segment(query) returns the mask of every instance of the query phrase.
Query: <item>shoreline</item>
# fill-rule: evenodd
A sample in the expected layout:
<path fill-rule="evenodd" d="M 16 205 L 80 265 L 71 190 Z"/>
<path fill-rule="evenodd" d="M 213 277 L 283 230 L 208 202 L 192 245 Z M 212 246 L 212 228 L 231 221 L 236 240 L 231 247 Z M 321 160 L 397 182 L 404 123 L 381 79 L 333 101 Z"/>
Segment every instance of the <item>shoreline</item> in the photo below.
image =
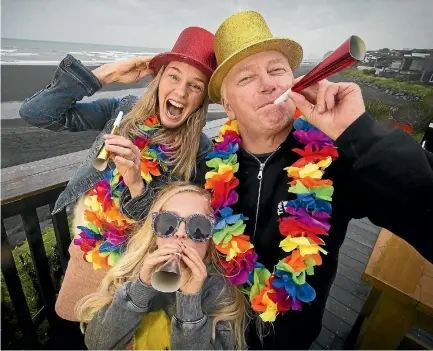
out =
<path fill-rule="evenodd" d="M 36 92 L 46 87 L 51 81 L 58 66 L 53 64 L 49 65 L 32 65 L 24 64 L 16 65 L 10 64 L 5 65 L 1 64 L 1 103 L 12 102 L 20 102 L 31 96 Z M 103 87 L 99 92 L 118 91 L 129 89 L 144 89 L 150 80 L 150 78 L 145 78 L 141 81 L 134 84 L 130 84 L 114 83 Z M 101 65 L 85 65 L 89 70 L 93 70 Z"/>
<path fill-rule="evenodd" d="M 1 168 L 4 168 L 87 149 L 91 146 L 98 133 L 94 131 L 78 132 L 72 133 L 67 131 L 59 132 L 54 132 L 30 126 L 19 117 L 19 109 L 23 100 L 46 86 L 50 81 L 57 66 L 11 66 L 2 66 L 2 84 L 1 123 L 2 131 L 1 146 L 3 150 L 1 160 Z M 85 97 L 82 101 L 90 101 L 100 98 L 122 97 L 130 94 L 135 95 L 140 95 L 149 81 L 149 77 L 136 84 L 126 84 L 116 83 L 105 86 L 91 97 Z M 367 86 L 362 86 L 364 100 L 379 100 L 394 106 L 403 106 L 406 102 Z M 220 105 L 210 104 L 207 120 L 225 117 L 225 113 Z M 314 65 L 303 65 L 295 72 L 295 76 L 305 75 Z M 329 78 L 333 81 L 349 81 L 341 74 L 336 74 Z M 90 70 L 97 66 L 89 66 Z"/>

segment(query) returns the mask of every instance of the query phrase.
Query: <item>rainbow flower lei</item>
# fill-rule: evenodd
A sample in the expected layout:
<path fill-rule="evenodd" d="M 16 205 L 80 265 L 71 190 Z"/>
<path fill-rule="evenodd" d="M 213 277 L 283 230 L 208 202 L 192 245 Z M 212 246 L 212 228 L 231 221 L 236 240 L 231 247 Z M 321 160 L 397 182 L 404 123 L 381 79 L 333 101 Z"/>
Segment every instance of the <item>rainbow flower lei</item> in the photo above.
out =
<path fill-rule="evenodd" d="M 120 197 L 125 186 L 122 176 L 118 172 L 116 168 L 105 170 L 103 180 L 99 181 L 86 195 L 84 201 L 85 208 L 84 215 L 87 225 L 76 227 L 80 230 L 79 238 L 74 239 L 74 244 L 80 247 L 84 253 L 83 257 L 85 261 L 92 263 L 95 270 L 99 268 L 111 268 L 117 263 L 126 246 L 127 235 L 135 221 L 124 216 L 120 210 Z M 134 144 L 141 150 L 141 176 L 147 184 L 152 181 L 152 177 L 160 176 L 162 171 L 167 171 L 166 157 L 168 151 L 164 146 L 156 145 L 149 145 L 149 138 L 161 127 L 157 116 L 151 116 L 138 126 L 148 137 L 139 137 L 134 140 Z"/>
<path fill-rule="evenodd" d="M 322 179 L 325 169 L 338 157 L 338 153 L 331 139 L 306 121 L 300 111 L 296 111 L 294 126 L 294 137 L 305 146 L 304 149 L 293 149 L 301 158 L 291 166 L 284 169 L 292 180 L 288 191 L 296 195 L 296 199 L 279 203 L 278 212 L 279 231 L 284 237 L 279 246 L 289 254 L 276 265 L 272 274 L 258 261 L 258 257 L 248 235 L 243 234 L 247 224 L 243 222 L 249 218 L 241 214 L 234 214 L 231 206 L 238 201 L 237 187 L 240 181 L 234 176 L 239 167 L 236 154 L 240 147 L 241 141 L 236 121 L 228 121 L 221 129 L 215 143 L 215 151 L 207 155 L 207 166 L 211 169 L 206 175 L 205 188 L 212 191 L 212 205 L 216 219 L 213 240 L 219 253 L 223 256 L 219 263 L 232 284 L 241 286 L 241 290 L 248 296 L 253 310 L 259 313 L 263 321 L 273 322 L 278 314 L 291 310 L 302 310 L 301 302 L 308 303 L 314 300 L 316 292 L 306 281 L 306 276 L 314 274 L 314 267 L 321 265 L 322 261 L 321 254 L 328 254 L 322 247 L 325 243 L 321 237 L 327 235 L 330 228 L 329 220 L 332 210 L 331 202 L 333 191 L 332 180 Z"/>

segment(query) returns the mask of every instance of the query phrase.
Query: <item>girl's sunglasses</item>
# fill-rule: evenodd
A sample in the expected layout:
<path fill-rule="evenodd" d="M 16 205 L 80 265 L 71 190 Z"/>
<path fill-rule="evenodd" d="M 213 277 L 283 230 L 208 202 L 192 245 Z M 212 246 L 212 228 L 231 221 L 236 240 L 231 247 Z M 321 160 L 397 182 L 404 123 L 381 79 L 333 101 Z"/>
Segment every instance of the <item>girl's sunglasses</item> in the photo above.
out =
<path fill-rule="evenodd" d="M 152 230 L 155 235 L 163 238 L 167 238 L 173 236 L 180 226 L 181 222 L 185 222 L 186 232 L 190 239 L 197 242 L 202 242 L 207 241 L 211 238 L 213 233 L 214 219 L 211 217 L 200 214 L 195 214 L 185 218 L 176 215 L 175 213 L 167 211 L 160 211 L 152 214 Z"/>

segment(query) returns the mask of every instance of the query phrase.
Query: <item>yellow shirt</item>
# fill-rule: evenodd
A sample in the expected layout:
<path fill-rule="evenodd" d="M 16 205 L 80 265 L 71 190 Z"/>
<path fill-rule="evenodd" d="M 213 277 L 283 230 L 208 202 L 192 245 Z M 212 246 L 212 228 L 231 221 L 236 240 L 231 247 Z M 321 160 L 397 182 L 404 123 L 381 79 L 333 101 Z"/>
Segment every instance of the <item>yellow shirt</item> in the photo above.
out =
<path fill-rule="evenodd" d="M 171 320 L 164 310 L 155 311 L 147 313 L 142 319 L 135 333 L 133 340 L 133 350 L 171 350 L 170 340 L 171 334 Z"/>

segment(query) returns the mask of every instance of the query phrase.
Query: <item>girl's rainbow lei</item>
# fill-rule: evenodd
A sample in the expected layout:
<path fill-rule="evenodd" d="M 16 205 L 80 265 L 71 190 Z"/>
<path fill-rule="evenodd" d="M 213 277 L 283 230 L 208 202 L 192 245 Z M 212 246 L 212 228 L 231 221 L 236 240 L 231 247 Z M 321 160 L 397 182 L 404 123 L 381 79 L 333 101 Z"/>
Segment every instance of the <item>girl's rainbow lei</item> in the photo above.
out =
<path fill-rule="evenodd" d="M 207 155 L 207 166 L 212 169 L 206 175 L 205 188 L 212 190 L 212 205 L 216 219 L 216 224 L 213 239 L 217 249 L 225 258 L 219 262 L 233 285 L 242 285 L 242 291 L 248 295 L 253 310 L 259 312 L 263 321 L 273 322 L 279 313 L 283 314 L 290 309 L 302 310 L 301 302 L 308 303 L 314 300 L 316 292 L 306 281 L 306 275 L 314 275 L 314 267 L 322 264 L 321 253 L 328 254 L 322 247 L 325 243 L 320 236 L 328 235 L 330 227 L 331 203 L 333 191 L 332 180 L 322 179 L 324 171 L 338 156 L 337 150 L 334 146 L 332 140 L 305 120 L 300 111 L 296 111 L 294 126 L 295 130 L 294 135 L 299 142 L 305 145 L 304 149 L 293 149 L 301 158 L 291 166 L 284 169 L 292 180 L 288 192 L 296 194 L 296 199 L 279 203 L 279 232 L 285 237 L 280 243 L 280 248 L 291 254 L 279 261 L 272 274 L 261 264 L 248 235 L 244 234 L 245 226 L 244 221 L 249 219 L 241 214 L 234 214 L 231 206 L 237 202 L 238 195 L 235 189 L 239 182 L 235 175 L 239 167 L 236 154 L 240 147 L 241 141 L 236 121 L 228 121 L 221 129 L 215 143 L 215 151 Z"/>
<path fill-rule="evenodd" d="M 116 264 L 125 248 L 127 237 L 132 225 L 135 221 L 126 217 L 121 213 L 119 200 L 125 185 L 122 177 L 115 168 L 105 170 L 103 180 L 99 181 L 86 195 L 84 200 L 85 208 L 84 215 L 87 225 L 76 227 L 81 231 L 78 238 L 74 240 L 74 244 L 80 247 L 84 253 L 83 257 L 85 261 L 93 263 L 93 269 L 110 268 Z M 138 127 L 147 137 L 139 137 L 134 140 L 134 144 L 141 150 L 141 176 L 148 185 L 152 180 L 152 176 L 160 176 L 162 171 L 167 171 L 167 166 L 165 162 L 167 151 L 165 147 L 157 145 L 149 145 L 149 138 L 161 127 L 157 116 L 150 116 Z"/>

